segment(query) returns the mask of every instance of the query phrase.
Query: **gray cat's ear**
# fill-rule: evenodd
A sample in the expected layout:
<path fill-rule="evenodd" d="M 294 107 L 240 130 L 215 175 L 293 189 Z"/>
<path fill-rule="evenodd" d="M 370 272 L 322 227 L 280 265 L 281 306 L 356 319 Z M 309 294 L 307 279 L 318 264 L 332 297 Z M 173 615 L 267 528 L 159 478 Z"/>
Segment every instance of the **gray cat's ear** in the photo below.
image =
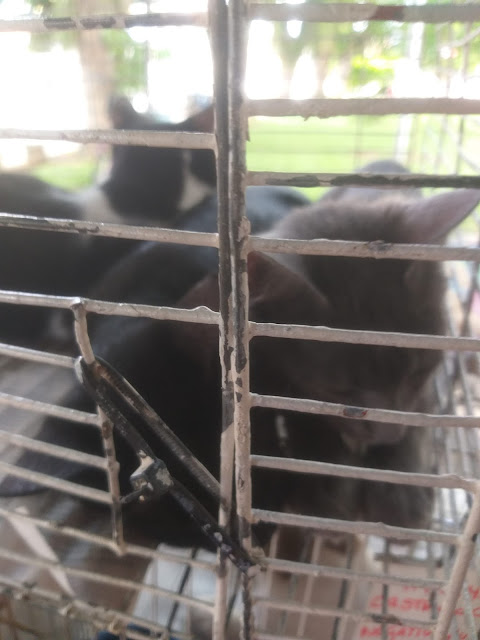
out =
<path fill-rule="evenodd" d="M 468 189 L 459 189 L 454 191 L 443 193 L 427 198 L 417 200 L 409 204 L 405 211 L 405 219 L 410 233 L 409 241 L 413 243 L 432 243 L 441 242 L 446 238 L 447 234 L 468 216 L 473 211 L 480 201 L 480 190 Z"/>

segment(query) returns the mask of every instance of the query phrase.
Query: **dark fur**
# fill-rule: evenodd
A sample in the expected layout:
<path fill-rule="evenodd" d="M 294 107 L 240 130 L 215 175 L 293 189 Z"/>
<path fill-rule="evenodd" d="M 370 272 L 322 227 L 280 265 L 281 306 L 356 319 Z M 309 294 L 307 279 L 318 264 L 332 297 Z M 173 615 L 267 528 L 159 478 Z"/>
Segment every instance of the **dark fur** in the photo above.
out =
<path fill-rule="evenodd" d="M 279 261 L 257 254 L 249 255 L 250 318 L 254 321 L 320 325 L 413 333 L 440 333 L 444 331 L 442 308 L 444 287 L 440 267 L 434 263 L 391 260 L 285 256 Z M 213 326 L 112 318 L 99 324 L 94 340 L 94 350 L 120 370 L 204 464 L 217 476 L 221 421 L 218 333 Z M 254 338 L 251 344 L 251 385 L 254 392 L 311 398 L 354 405 L 405 410 L 432 410 L 430 383 L 441 356 L 436 351 L 261 338 Z M 277 438 L 276 423 L 278 412 L 255 408 L 252 412 L 252 449 L 254 453 L 412 471 L 429 470 L 424 430 L 356 420 L 284 412 L 288 436 L 286 444 Z M 382 197 L 370 204 L 347 197 L 334 202 L 322 201 L 286 217 L 270 235 L 308 239 L 318 237 L 393 242 L 437 242 L 472 209 L 480 194 L 460 191 L 457 198 L 433 199 L 415 210 L 416 197 Z M 254 506 L 271 510 L 286 509 L 349 519 L 361 517 L 404 526 L 428 526 L 433 496 L 429 489 L 253 469 Z M 203 250 L 168 248 L 171 273 L 182 273 L 186 295 L 179 298 L 180 292 L 160 269 L 149 293 L 151 303 L 192 307 L 203 305 L 218 309 L 218 280 L 213 273 L 194 285 L 198 272 L 212 267 Z M 154 544 L 161 540 L 177 544 L 206 544 L 202 535 L 168 497 L 156 503 L 130 505 L 126 512 L 127 531 L 141 530 Z M 96 431 L 89 427 L 70 427 L 58 419 L 49 418 L 43 423 L 40 439 L 101 455 L 101 443 Z M 26 453 L 20 458 L 20 465 L 96 486 L 106 486 L 99 473 L 52 457 Z M 189 475 L 158 442 L 152 442 L 159 456 L 166 462 L 172 474 L 197 493 L 214 515 L 217 508 L 194 484 Z M 122 490 L 128 490 L 128 478 L 136 463 L 123 441 L 117 441 Z M 30 483 L 9 478 L 2 485 L 3 496 L 39 489 Z M 93 406 L 81 390 L 75 390 L 64 403 L 84 410 Z"/>
<path fill-rule="evenodd" d="M 120 216 L 127 218 L 140 217 L 158 223 L 160 219 L 163 224 L 173 221 L 178 214 L 178 205 L 184 191 L 185 171 L 189 170 L 202 182 L 214 189 L 216 183 L 215 160 L 213 151 L 206 149 L 186 150 L 171 148 L 119 145 L 114 145 L 112 152 L 112 170 L 101 188 L 108 198 L 111 205 Z M 173 124 L 158 120 L 147 114 L 138 114 L 124 97 L 119 96 L 112 99 L 110 106 L 110 116 L 115 128 L 128 130 L 167 131 L 213 131 L 213 109 L 210 107 L 179 124 Z"/>
<path fill-rule="evenodd" d="M 116 145 L 112 152 L 112 165 L 107 180 L 96 188 L 104 193 L 121 220 L 165 226 L 175 225 L 182 229 L 216 231 L 216 201 L 212 195 L 188 213 L 180 213 L 179 206 L 185 184 L 187 153 L 190 165 L 188 170 L 213 191 L 215 183 L 214 154 L 208 150 L 186 150 Z M 24 230 L 0 227 L 0 289 L 66 296 L 91 296 L 99 281 L 122 257 L 138 249 L 142 255 L 145 250 L 141 242 L 74 234 Z M 0 211 L 18 214 L 77 219 L 86 218 L 84 195 L 72 193 L 52 186 L 34 177 L 20 174 L 0 174 Z M 0 303 L 0 340 L 25 345 L 37 344 L 59 314 L 49 309 Z M 291 208 L 306 201 L 299 193 L 290 189 L 255 187 L 248 191 L 247 202 L 254 232 L 258 233 L 268 228 Z M 138 114 L 124 98 L 116 98 L 111 102 L 110 113 L 114 127 L 125 129 L 212 131 L 212 108 L 207 109 L 180 124 L 170 125 L 154 120 L 151 116 Z M 215 252 L 210 252 L 211 259 L 215 259 Z"/>

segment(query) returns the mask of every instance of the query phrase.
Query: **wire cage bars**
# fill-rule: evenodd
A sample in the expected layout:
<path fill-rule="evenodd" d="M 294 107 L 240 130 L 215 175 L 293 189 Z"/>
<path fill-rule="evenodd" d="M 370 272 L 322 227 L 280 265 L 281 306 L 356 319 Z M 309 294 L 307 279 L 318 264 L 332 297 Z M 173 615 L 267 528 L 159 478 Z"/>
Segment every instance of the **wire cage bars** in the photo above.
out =
<path fill-rule="evenodd" d="M 1 580 L 5 602 L 1 625 L 15 637 L 90 637 L 107 628 L 126 637 L 188 637 L 188 626 L 179 622 L 184 617 L 212 620 L 212 638 L 223 639 L 232 601 L 232 584 L 242 595 L 243 638 L 383 637 L 478 638 L 479 599 L 477 534 L 480 526 L 480 504 L 478 480 L 477 355 L 480 343 L 474 334 L 479 248 L 464 241 L 471 229 L 450 246 L 391 245 L 320 239 L 310 241 L 252 237 L 245 217 L 245 185 L 314 186 L 375 185 L 480 188 L 478 175 L 457 175 L 465 165 L 479 173 L 463 142 L 480 109 L 480 101 L 455 97 L 421 98 L 278 100 L 246 100 L 243 93 L 248 25 L 252 19 L 340 22 L 381 20 L 446 25 L 456 22 L 466 23 L 465 48 L 475 30 L 470 24 L 480 20 L 478 5 L 265 4 L 211 0 L 207 14 L 164 14 L 0 21 L 0 30 L 104 29 L 187 24 L 209 27 L 214 65 L 215 134 L 157 132 L 0 130 L 1 138 L 57 139 L 83 142 L 213 149 L 217 157 L 218 234 L 72 220 L 48 220 L 49 233 L 80 233 L 219 248 L 220 312 L 201 307 L 188 310 L 1 291 L 0 302 L 69 309 L 73 313 L 79 347 L 86 361 L 93 361 L 86 323 L 87 314 L 107 314 L 219 325 L 224 404 L 220 480 L 223 505 L 231 505 L 234 492 L 241 543 L 250 551 L 251 523 L 262 521 L 316 533 L 295 561 L 277 558 L 275 535 L 260 569 L 235 577 L 225 557 L 131 544 L 123 538 L 120 497 L 109 424 L 103 413 L 76 412 L 36 398 L 38 386 L 59 385 L 57 372 L 74 370 L 72 357 L 6 345 L 2 346 L 5 389 L 1 394 L 5 425 L 16 410 L 57 416 L 102 428 L 107 455 L 104 460 L 72 450 L 54 447 L 2 428 L 1 441 L 32 451 L 49 450 L 74 462 L 88 462 L 109 474 L 109 493 L 15 467 L 8 457 L 0 462 L 2 472 L 29 478 L 59 493 L 4 502 L 0 507 L 3 524 Z M 436 387 L 444 415 L 397 413 L 384 409 L 364 408 L 372 419 L 433 430 L 437 473 L 407 473 L 250 454 L 250 410 L 255 407 L 345 416 L 346 406 L 310 400 L 265 396 L 250 392 L 248 346 L 254 336 L 442 350 L 447 353 Z M 250 251 L 318 255 L 410 259 L 447 262 L 450 287 L 450 335 L 422 336 L 252 322 L 248 319 L 246 261 Z M 431 135 L 433 113 L 441 117 L 442 136 L 456 139 L 455 166 L 446 166 L 449 175 L 437 174 L 447 156 L 411 158 L 411 165 L 422 167 L 422 172 L 395 176 L 335 173 L 299 174 L 247 171 L 245 155 L 248 116 L 347 117 L 365 115 L 402 114 L 406 119 L 422 113 L 422 136 Z M 435 488 L 437 496 L 434 524 L 430 530 L 388 526 L 382 523 L 346 521 L 254 509 L 251 503 L 251 466 L 305 473 L 377 480 Z M 88 498 L 111 508 L 111 528 L 89 531 L 87 514 L 79 513 L 76 498 Z M 1 214 L 1 227 L 45 229 L 44 219 Z M 132 603 L 150 597 L 162 602 L 168 613 L 148 619 Z M 27 381 L 15 374 L 17 360 L 30 363 Z M 346 534 L 332 547 L 325 532 Z M 116 593 L 107 606 L 102 597 L 109 588 Z M 218 516 L 224 526 L 230 518 L 225 506 Z M 61 385 L 70 386 L 74 377 L 61 374 Z M 172 574 L 174 587 L 164 585 L 165 575 Z M 192 579 L 201 573 L 204 591 Z M 317 594 L 323 586 L 333 600 Z M 423 173 L 430 159 L 433 173 Z M 142 579 L 151 564 L 149 581 Z"/>

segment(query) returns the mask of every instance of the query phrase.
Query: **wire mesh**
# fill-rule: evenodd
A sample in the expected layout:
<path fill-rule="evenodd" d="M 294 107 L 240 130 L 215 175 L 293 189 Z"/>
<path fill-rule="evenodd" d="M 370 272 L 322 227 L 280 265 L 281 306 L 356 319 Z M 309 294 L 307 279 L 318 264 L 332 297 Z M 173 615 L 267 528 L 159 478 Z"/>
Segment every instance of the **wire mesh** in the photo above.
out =
<path fill-rule="evenodd" d="M 109 470 L 110 491 L 105 492 L 15 468 L 7 450 L 0 470 L 33 480 L 59 492 L 49 496 L 20 499 L 0 508 L 3 525 L 0 574 L 4 600 L 0 622 L 13 638 L 49 637 L 91 638 L 97 629 L 123 634 L 135 638 L 157 637 L 188 637 L 204 624 L 213 638 L 224 638 L 230 607 L 243 612 L 243 638 L 320 638 L 419 637 L 476 639 L 480 614 L 477 535 L 480 527 L 478 412 L 478 229 L 462 231 L 451 246 L 391 245 L 327 240 L 305 241 L 250 237 L 244 213 L 245 184 L 312 186 L 377 185 L 479 188 L 478 175 L 456 175 L 464 169 L 478 174 L 478 166 L 464 150 L 467 129 L 476 123 L 480 102 L 451 96 L 434 99 L 318 99 L 305 102 L 245 100 L 242 91 L 248 21 L 259 18 L 339 21 L 372 20 L 443 23 L 450 20 L 465 22 L 464 56 L 476 31 L 468 24 L 480 18 L 478 5 L 265 5 L 211 0 L 207 13 L 2 21 L 0 31 L 114 28 L 176 24 L 206 25 L 209 18 L 215 66 L 216 134 L 139 132 L 0 130 L 0 137 L 213 149 L 217 153 L 219 217 L 219 235 L 152 228 L 0 214 L 1 227 L 36 228 L 59 232 L 218 247 L 220 263 L 220 312 L 204 308 L 189 310 L 0 291 L 0 302 L 56 307 L 76 312 L 82 353 L 89 350 L 82 313 L 140 317 L 220 325 L 224 413 L 221 488 L 227 506 L 219 518 L 227 525 L 234 466 L 237 508 L 243 526 L 239 536 L 248 548 L 251 524 L 259 521 L 280 524 L 263 561 L 264 571 L 244 578 L 240 589 L 224 560 L 201 551 L 157 550 L 123 541 L 110 430 L 102 415 L 83 413 L 57 405 L 65 369 L 73 367 L 72 357 L 2 344 L 4 390 L 1 394 L 2 421 L 12 432 L 0 431 L 1 442 L 38 452 L 48 445 L 15 432 L 15 421 L 31 423 L 42 413 L 102 428 L 107 451 L 106 459 L 49 445 L 50 454 Z M 247 253 L 254 251 L 447 261 L 450 319 L 448 336 L 424 336 L 259 323 L 248 320 Z M 436 383 L 441 416 L 376 409 L 249 393 L 248 342 L 255 336 L 448 350 Z M 424 157 L 421 144 L 412 150 L 411 166 L 423 172 L 397 176 L 327 173 L 312 174 L 247 171 L 245 153 L 247 116 L 348 116 L 422 113 L 424 135 L 432 135 L 433 114 L 446 114 L 441 122 L 442 144 L 454 143 L 455 155 L 438 153 L 429 174 L 423 173 L 432 159 Z M 364 411 L 364 418 L 428 428 L 432 432 L 436 474 L 407 473 L 250 454 L 249 412 L 254 406 L 343 416 Z M 426 530 L 251 509 L 250 466 L 435 487 L 437 498 L 433 527 Z M 78 512 L 77 496 L 107 505 L 113 515 L 100 530 L 89 530 L 88 514 Z M 304 528 L 308 531 L 296 562 L 281 557 L 282 536 Z M 43 400 L 35 399 L 39 379 L 49 388 Z M 243 607 L 227 597 L 236 588 L 243 593 Z M 26 378 L 17 361 L 29 361 L 32 379 Z M 99 605 L 106 590 L 111 592 L 108 605 Z M 454 175 L 437 174 L 444 164 Z"/>

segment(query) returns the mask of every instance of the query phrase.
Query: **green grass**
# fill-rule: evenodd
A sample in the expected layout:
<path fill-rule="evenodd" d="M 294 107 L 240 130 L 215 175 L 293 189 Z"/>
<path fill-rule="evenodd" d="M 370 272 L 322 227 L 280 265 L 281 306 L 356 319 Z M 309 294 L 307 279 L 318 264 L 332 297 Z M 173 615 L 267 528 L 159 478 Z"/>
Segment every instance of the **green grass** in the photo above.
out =
<path fill-rule="evenodd" d="M 91 185 L 95 179 L 97 168 L 97 162 L 91 157 L 85 154 L 73 155 L 48 161 L 39 165 L 32 169 L 31 173 L 37 177 L 59 187 L 67 189 L 76 190 Z"/>
<path fill-rule="evenodd" d="M 283 118 L 252 118 L 249 122 L 249 134 L 250 140 L 247 144 L 247 165 L 249 170 L 262 171 L 297 172 L 350 172 L 372 160 L 392 157 L 394 153 L 397 122 L 396 117 L 358 117 L 350 118 L 344 117 L 325 119 L 311 118 L 307 120 L 297 117 Z M 307 196 L 315 198 L 322 189 L 304 189 Z"/>
<path fill-rule="evenodd" d="M 313 172 L 352 172 L 369 161 L 394 157 L 399 118 L 395 116 L 382 117 L 366 116 L 361 117 L 342 117 L 325 119 L 313 118 L 305 120 L 298 117 L 272 118 L 250 118 L 249 123 L 249 141 L 247 145 L 247 165 L 249 170 L 304 173 Z M 447 123 L 452 135 L 442 135 L 442 127 L 445 123 L 444 117 L 423 115 L 415 118 L 412 133 L 410 158 L 403 160 L 412 171 L 437 173 L 456 173 L 456 141 L 460 125 L 460 117 L 450 116 Z M 79 189 L 95 182 L 98 163 L 87 147 L 81 153 L 47 162 L 31 170 L 35 175 L 55 185 L 69 189 Z M 480 125 L 472 119 L 467 119 L 465 127 L 462 150 L 475 161 L 480 142 Z M 462 160 L 458 170 L 462 174 L 472 174 L 476 171 Z M 308 197 L 315 198 L 325 189 L 302 189 Z M 434 166 L 438 155 L 442 163 Z"/>

